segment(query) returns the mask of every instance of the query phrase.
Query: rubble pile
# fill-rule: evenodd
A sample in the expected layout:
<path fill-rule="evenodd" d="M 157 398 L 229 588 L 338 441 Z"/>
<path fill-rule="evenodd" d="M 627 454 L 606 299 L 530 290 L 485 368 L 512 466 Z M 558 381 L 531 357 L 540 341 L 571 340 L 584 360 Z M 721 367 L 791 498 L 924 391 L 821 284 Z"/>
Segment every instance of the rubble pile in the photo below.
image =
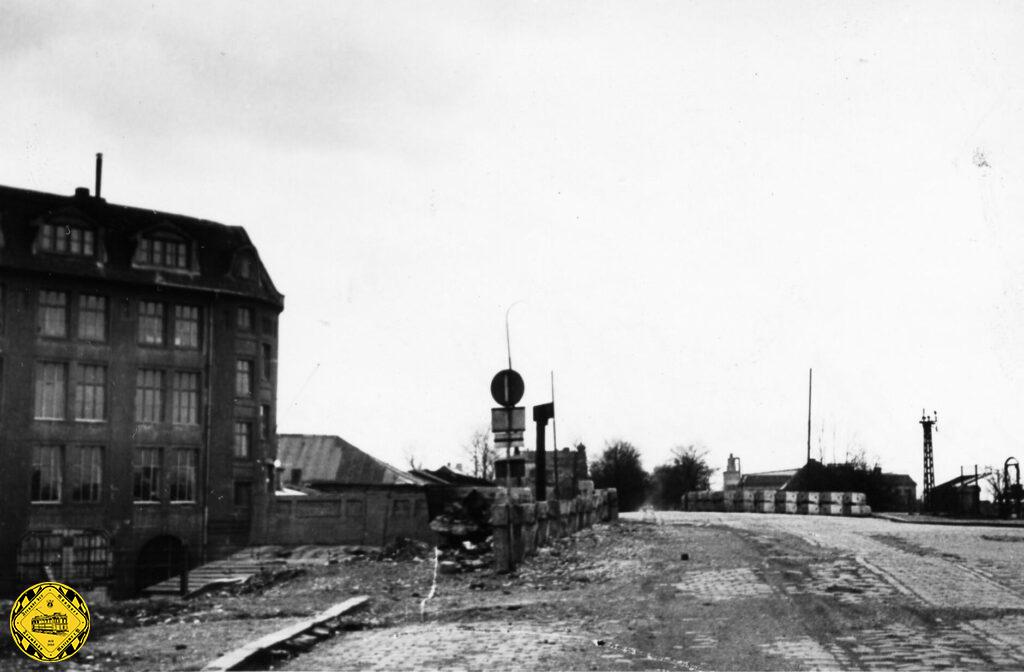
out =
<path fill-rule="evenodd" d="M 493 557 L 492 538 L 488 537 L 478 543 L 466 540 L 454 545 L 440 549 L 439 571 L 443 574 L 456 574 L 466 572 L 474 572 L 489 568 L 493 565 Z"/>
<path fill-rule="evenodd" d="M 386 559 L 396 561 L 409 561 L 422 560 L 433 556 L 433 547 L 426 542 L 402 537 L 399 537 L 383 548 L 380 555 L 381 559 Z"/>

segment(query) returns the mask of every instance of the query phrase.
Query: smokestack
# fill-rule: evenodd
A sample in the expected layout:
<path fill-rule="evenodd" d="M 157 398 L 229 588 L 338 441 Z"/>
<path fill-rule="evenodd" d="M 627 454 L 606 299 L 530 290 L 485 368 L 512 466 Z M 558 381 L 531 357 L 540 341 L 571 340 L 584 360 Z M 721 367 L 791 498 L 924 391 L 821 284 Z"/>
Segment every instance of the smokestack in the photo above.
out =
<path fill-rule="evenodd" d="M 94 194 L 97 199 L 101 197 L 102 167 L 103 161 L 103 157 L 102 153 L 96 153 L 95 187 Z"/>

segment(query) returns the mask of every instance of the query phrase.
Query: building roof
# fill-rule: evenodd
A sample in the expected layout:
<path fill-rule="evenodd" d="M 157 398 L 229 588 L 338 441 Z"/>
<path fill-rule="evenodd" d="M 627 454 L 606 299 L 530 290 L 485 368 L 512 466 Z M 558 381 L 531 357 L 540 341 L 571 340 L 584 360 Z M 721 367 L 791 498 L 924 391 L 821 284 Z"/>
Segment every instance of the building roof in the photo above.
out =
<path fill-rule="evenodd" d="M 277 438 L 277 457 L 285 471 L 285 478 L 291 469 L 302 469 L 301 481 L 307 483 L 318 481 L 353 484 L 423 484 L 422 480 L 372 456 L 337 436 L 327 435 L 280 434 Z"/>
<path fill-rule="evenodd" d="M 85 188 L 73 195 L 52 194 L 0 185 L 0 266 L 24 271 L 73 276 L 239 295 L 258 299 L 283 308 L 283 295 L 276 289 L 244 228 L 171 213 L 113 204 L 89 195 Z M 38 252 L 35 248 L 39 227 L 44 223 L 77 224 L 96 231 L 96 253 L 91 256 L 58 255 Z M 190 257 L 187 269 L 141 267 L 132 262 L 140 238 L 151 233 L 170 235 L 189 243 Z M 254 270 L 245 277 L 239 270 L 243 261 Z"/>
<path fill-rule="evenodd" d="M 747 474 L 741 476 L 738 487 L 745 488 L 776 489 L 783 489 L 797 472 L 797 468 L 788 470 L 782 470 Z"/>
<path fill-rule="evenodd" d="M 884 480 L 890 487 L 895 486 L 912 486 L 916 487 L 916 483 L 908 474 L 883 473 L 882 475 Z"/>
<path fill-rule="evenodd" d="M 935 489 L 946 488 L 954 488 L 972 486 L 976 486 L 978 481 L 989 476 L 988 471 L 977 475 L 969 474 L 961 475 L 935 486 Z"/>
<path fill-rule="evenodd" d="M 411 473 L 429 483 L 443 485 L 472 486 L 492 486 L 496 484 L 493 481 L 459 472 L 452 469 L 446 466 L 433 470 L 422 469 L 418 470 L 412 470 Z"/>

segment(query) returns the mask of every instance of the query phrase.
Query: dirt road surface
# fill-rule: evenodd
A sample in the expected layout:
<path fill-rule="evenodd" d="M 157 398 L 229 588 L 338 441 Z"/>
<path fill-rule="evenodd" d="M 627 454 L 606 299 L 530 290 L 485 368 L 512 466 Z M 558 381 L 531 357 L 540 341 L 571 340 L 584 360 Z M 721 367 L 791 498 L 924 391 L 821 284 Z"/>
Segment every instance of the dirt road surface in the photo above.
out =
<path fill-rule="evenodd" d="M 289 662 L 288 669 L 673 669 L 736 670 L 759 669 L 1021 669 L 1024 662 L 1024 530 L 903 525 L 884 520 L 747 514 L 651 513 L 630 516 L 617 526 L 595 528 L 528 562 L 513 578 L 476 580 L 478 590 L 467 590 L 467 576 L 444 582 L 424 622 L 411 621 L 343 636 Z"/>
<path fill-rule="evenodd" d="M 430 559 L 346 563 L 310 569 L 301 576 L 243 595 L 214 594 L 172 604 L 141 622 L 123 605 L 105 616 L 126 621 L 102 625 L 74 664 L 60 669 L 194 669 L 247 639 L 275 630 L 359 591 L 371 595 L 372 608 L 353 618 L 350 629 L 277 666 L 291 670 L 498 669 L 536 670 L 959 669 L 1024 669 L 1024 530 L 899 524 L 887 520 L 755 514 L 650 513 L 626 515 L 619 524 L 596 526 L 541 552 L 510 575 L 495 575 L 488 570 L 439 576 L 434 596 L 420 609 L 431 588 L 433 569 Z M 46 669 L 19 661 L 6 650 L 0 659 L 2 669 Z M 152 608 L 140 601 L 138 614 Z"/>

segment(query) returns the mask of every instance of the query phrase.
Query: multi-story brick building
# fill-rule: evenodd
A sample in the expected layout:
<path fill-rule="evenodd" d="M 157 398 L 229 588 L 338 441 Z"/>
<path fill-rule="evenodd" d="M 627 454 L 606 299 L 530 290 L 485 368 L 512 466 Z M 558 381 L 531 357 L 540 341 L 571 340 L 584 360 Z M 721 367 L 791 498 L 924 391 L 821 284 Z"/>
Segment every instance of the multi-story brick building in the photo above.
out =
<path fill-rule="evenodd" d="M 115 594 L 125 594 L 174 573 L 186 562 L 195 563 L 249 542 L 261 533 L 272 494 L 275 452 L 277 321 L 284 304 L 244 229 L 184 216 L 110 204 L 81 187 L 70 197 L 0 186 L 0 593 L 11 593 L 47 575 L 82 586 L 109 585 Z"/>

